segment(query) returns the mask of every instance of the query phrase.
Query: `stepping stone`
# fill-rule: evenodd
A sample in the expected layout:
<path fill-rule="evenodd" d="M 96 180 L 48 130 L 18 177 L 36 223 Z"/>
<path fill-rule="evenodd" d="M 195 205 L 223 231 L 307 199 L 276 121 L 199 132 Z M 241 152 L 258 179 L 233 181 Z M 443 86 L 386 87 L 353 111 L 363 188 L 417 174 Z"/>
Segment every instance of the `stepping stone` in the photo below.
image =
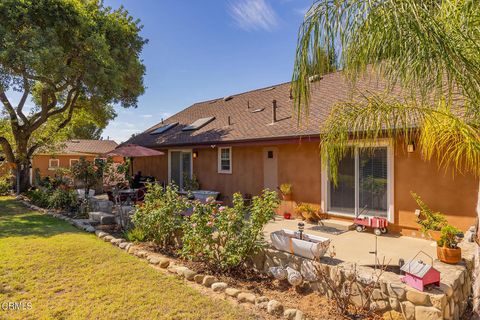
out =
<path fill-rule="evenodd" d="M 96 212 L 90 212 L 89 214 L 89 218 L 94 221 L 98 222 L 103 225 L 112 225 L 116 224 L 115 217 L 113 214 L 99 211 L 94 211 Z"/>

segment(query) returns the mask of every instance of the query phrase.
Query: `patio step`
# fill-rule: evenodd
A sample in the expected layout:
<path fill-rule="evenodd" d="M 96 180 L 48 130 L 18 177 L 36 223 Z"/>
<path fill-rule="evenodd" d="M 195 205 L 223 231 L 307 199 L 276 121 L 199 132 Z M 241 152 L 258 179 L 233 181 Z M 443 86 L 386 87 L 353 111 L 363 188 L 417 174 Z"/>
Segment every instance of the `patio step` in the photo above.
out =
<path fill-rule="evenodd" d="M 98 211 L 94 211 L 96 212 L 89 212 L 89 218 L 94 221 L 96 221 L 103 225 L 111 225 L 116 224 L 116 222 L 115 215 L 109 213 Z"/>
<path fill-rule="evenodd" d="M 327 227 L 335 228 L 339 230 L 345 231 L 352 230 L 356 227 L 355 226 L 351 221 L 347 221 L 332 219 L 325 219 L 318 223 L 320 224 Z"/>

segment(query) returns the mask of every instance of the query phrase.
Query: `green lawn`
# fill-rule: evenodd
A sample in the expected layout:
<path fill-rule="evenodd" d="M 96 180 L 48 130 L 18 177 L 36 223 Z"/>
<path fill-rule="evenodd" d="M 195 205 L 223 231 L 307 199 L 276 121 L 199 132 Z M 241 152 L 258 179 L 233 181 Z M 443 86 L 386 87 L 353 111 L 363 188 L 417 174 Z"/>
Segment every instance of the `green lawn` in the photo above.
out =
<path fill-rule="evenodd" d="M 0 319 L 204 319 L 233 319 L 248 318 L 244 311 L 236 308 L 226 302 L 214 300 L 201 294 L 180 280 L 162 273 L 148 266 L 147 262 L 138 259 L 111 245 L 99 240 L 95 236 L 78 230 L 63 221 L 28 210 L 10 198 L 0 197 L 0 303 L 11 302 L 30 301 L 32 305 L 31 311 L 3 311 L 0 307 Z"/>

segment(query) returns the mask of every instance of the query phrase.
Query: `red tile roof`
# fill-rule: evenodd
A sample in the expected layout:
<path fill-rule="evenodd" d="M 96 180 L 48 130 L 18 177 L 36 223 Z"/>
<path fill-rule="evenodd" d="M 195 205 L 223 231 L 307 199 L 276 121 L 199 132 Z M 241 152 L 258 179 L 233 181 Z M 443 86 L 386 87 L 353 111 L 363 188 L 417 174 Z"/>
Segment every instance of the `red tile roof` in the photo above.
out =
<path fill-rule="evenodd" d="M 132 138 L 127 142 L 149 147 L 206 144 L 226 142 L 248 141 L 253 140 L 316 135 L 320 134 L 320 126 L 326 119 L 335 103 L 350 100 L 356 91 L 358 96 L 362 92 L 386 92 L 388 88 L 384 82 L 373 76 L 359 80 L 354 89 L 341 72 L 335 72 L 324 76 L 312 84 L 311 101 L 308 122 L 304 121 L 299 125 L 293 109 L 293 101 L 290 96 L 290 83 L 285 83 L 234 95 L 229 97 L 196 103 L 164 121 L 148 129 L 144 132 Z M 213 121 L 196 131 L 182 131 L 182 129 L 199 119 L 209 117 L 216 117 Z M 176 126 L 160 134 L 151 134 L 156 128 L 178 122 Z M 272 100 L 277 101 L 277 121 L 272 123 L 273 113 Z M 391 93 L 400 96 L 402 92 L 397 88 Z"/>

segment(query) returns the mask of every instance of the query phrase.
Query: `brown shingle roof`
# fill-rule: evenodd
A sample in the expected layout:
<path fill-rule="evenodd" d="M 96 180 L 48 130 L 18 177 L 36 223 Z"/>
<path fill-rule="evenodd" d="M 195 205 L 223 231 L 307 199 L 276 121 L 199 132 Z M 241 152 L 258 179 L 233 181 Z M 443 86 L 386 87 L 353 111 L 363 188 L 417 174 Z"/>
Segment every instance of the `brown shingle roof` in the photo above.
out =
<path fill-rule="evenodd" d="M 107 153 L 111 151 L 116 148 L 118 144 L 112 140 L 93 140 L 79 139 L 75 139 L 64 142 L 60 145 L 57 153 L 62 154 L 76 154 L 80 153 L 97 154 L 102 154 Z"/>
<path fill-rule="evenodd" d="M 320 126 L 326 119 L 335 103 L 352 99 L 352 92 L 362 93 L 371 92 L 385 93 L 388 89 L 385 83 L 372 76 L 361 79 L 355 84 L 355 91 L 341 72 L 336 72 L 322 76 L 320 80 L 312 83 L 311 101 L 308 122 L 304 121 L 299 127 L 293 108 L 293 101 L 290 96 L 290 82 L 234 95 L 229 99 L 224 98 L 196 103 L 164 121 L 148 129 L 144 132 L 132 138 L 127 142 L 150 147 L 204 144 L 238 141 L 316 135 L 320 133 Z M 183 131 L 181 130 L 198 119 L 215 116 L 215 120 L 196 131 Z M 155 135 L 150 133 L 161 126 L 178 122 L 176 126 L 163 133 Z M 277 122 L 272 123 L 272 100 L 277 100 Z M 395 95 L 400 95 L 400 90 L 397 88 L 391 92 Z M 227 125 L 229 116 L 231 120 L 231 125 Z M 263 110 L 258 112 L 252 112 L 255 110 Z"/>

